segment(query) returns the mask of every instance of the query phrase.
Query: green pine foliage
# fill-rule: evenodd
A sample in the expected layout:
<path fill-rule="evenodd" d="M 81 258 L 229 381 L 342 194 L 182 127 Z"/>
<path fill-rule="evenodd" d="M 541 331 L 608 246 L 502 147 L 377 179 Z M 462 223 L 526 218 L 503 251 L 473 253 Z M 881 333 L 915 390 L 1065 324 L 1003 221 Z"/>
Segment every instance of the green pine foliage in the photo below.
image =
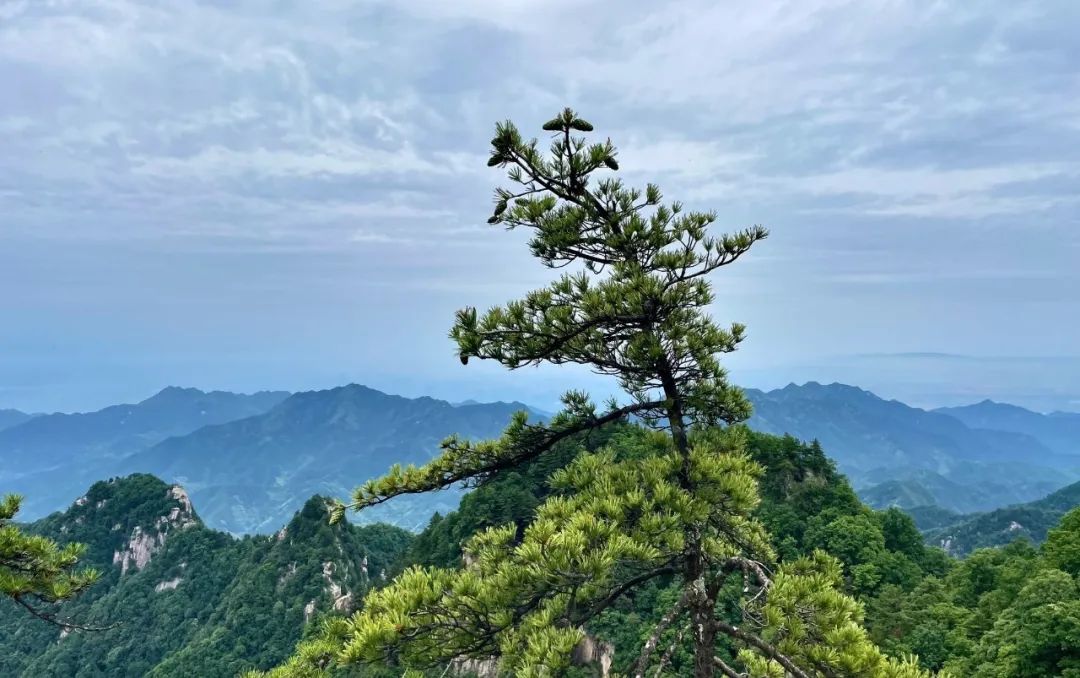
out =
<path fill-rule="evenodd" d="M 19 495 L 7 495 L 0 502 L 0 594 L 35 617 L 66 628 L 75 628 L 78 623 L 56 617 L 55 610 L 58 604 L 76 597 L 97 581 L 99 572 L 90 568 L 77 569 L 86 550 L 83 544 L 71 543 L 62 546 L 55 541 L 39 535 L 29 534 L 13 523 L 22 501 Z"/>
<path fill-rule="evenodd" d="M 729 382 L 718 357 L 735 350 L 745 334 L 739 323 L 721 329 L 705 312 L 713 298 L 708 275 L 738 260 L 768 233 L 757 226 L 729 235 L 709 235 L 716 214 L 685 211 L 680 203 L 665 203 L 658 186 L 634 189 L 603 173 L 619 169 L 612 142 L 591 143 L 576 134 L 594 129 L 568 108 L 543 126 L 553 137 L 548 154 L 508 122 L 498 125 L 488 166 L 506 167 L 513 188 L 498 188 L 491 223 L 529 231 L 531 253 L 550 268 L 574 267 L 546 287 L 480 315 L 474 307 L 460 310 L 450 334 L 465 365 L 473 358 L 495 361 L 511 369 L 544 363 L 583 365 L 616 381 L 626 397 L 599 408 L 581 391 L 564 395 L 564 410 L 545 423 L 530 422 L 525 412 L 516 415 L 500 439 L 478 442 L 449 437 L 440 456 L 422 466 L 397 467 L 357 488 L 350 508 L 363 509 L 396 497 L 528 471 L 529 463 L 555 454 L 560 444 L 633 415 L 649 429 L 636 455 L 610 444 L 582 452 L 549 476 L 550 491 L 525 524 L 511 521 L 483 529 L 466 539 L 461 567 L 415 566 L 367 597 L 364 608 L 308 645 L 274 675 L 310 675 L 325 667 L 395 663 L 408 670 L 431 669 L 464 659 L 497 659 L 502 672 L 537 677 L 565 674 L 590 625 L 618 603 L 651 586 L 671 589 L 657 621 L 635 646 L 640 652 L 626 671 L 631 675 L 664 674 L 684 645 L 691 657 L 685 676 L 922 676 L 914 660 L 892 661 L 867 639 L 861 604 L 843 590 L 849 576 L 861 592 L 885 582 L 885 538 L 871 515 L 825 517 L 802 536 L 843 551 L 851 567 L 821 552 L 781 563 L 757 511 L 762 468 L 747 452 L 748 434 L 736 425 L 751 415 L 747 398 Z M 339 521 L 347 507 L 341 504 L 333 517 Z"/>
<path fill-rule="evenodd" d="M 756 513 L 773 536 L 781 563 L 822 556 L 814 552 L 824 546 L 812 535 L 827 524 L 870 516 L 864 540 L 875 545 L 870 550 L 842 549 L 838 583 L 834 577 L 832 587 L 856 594 L 855 569 L 868 563 L 887 571 L 908 572 L 908 576 L 885 581 L 855 595 L 865 609 L 864 621 L 878 647 L 896 658 L 917 654 L 921 668 L 928 670 L 950 669 L 955 676 L 1069 676 L 1064 667 L 1074 644 L 1068 633 L 1077 623 L 1068 585 L 1051 589 L 1043 604 L 1031 608 L 1024 620 L 1039 634 L 1016 634 L 1030 644 L 1043 635 L 1049 642 L 1033 644 L 1023 652 L 1040 654 L 1039 661 L 1026 660 L 1005 671 L 970 662 L 975 652 L 996 656 L 1006 644 L 1003 632 L 987 635 L 996 626 L 1017 632 L 1015 626 L 998 621 L 1026 585 L 1043 586 L 1044 578 L 1035 576 L 1048 565 L 1077 578 L 1075 555 L 1080 549 L 1080 509 L 1054 529 L 1040 553 L 1022 542 L 1003 549 L 983 550 L 960 562 L 946 557 L 940 549 L 924 546 L 911 519 L 899 510 L 871 511 L 859 502 L 851 488 L 816 443 L 804 444 L 792 438 L 750 433 L 747 439 L 747 453 L 766 470 L 758 483 L 763 497 Z M 435 520 L 417 539 L 416 544 L 428 544 L 453 553 L 438 565 L 448 569 L 461 562 L 461 551 L 450 548 L 453 538 L 445 527 L 483 526 L 501 521 L 527 524 L 531 509 L 512 510 L 512 497 L 527 495 L 541 503 L 553 490 L 540 473 L 502 475 L 472 492 L 457 512 Z M 661 578 L 624 597 L 586 626 L 589 636 L 615 646 L 614 671 L 624 673 L 664 612 L 677 601 L 678 587 Z M 348 621 L 340 618 L 331 623 L 332 633 L 323 634 L 312 627 L 310 641 L 292 661 L 292 670 L 310 670 L 310 660 L 322 660 L 338 651 L 349 635 Z M 599 447 L 609 445 L 626 458 L 643 455 L 650 437 L 636 426 L 616 425 L 607 428 Z M 693 659 L 684 644 L 672 652 L 665 675 L 680 676 L 690 672 Z M 740 618 L 737 581 L 722 593 L 731 624 Z M 349 666 L 347 676 L 400 676 L 402 669 Z M 658 645 L 665 652 L 680 631 L 669 628 Z M 570 667 L 565 675 L 593 676 L 595 668 Z M 738 653 L 734 644 L 718 648 L 718 654 L 730 660 Z M 413 562 L 426 562 L 419 547 L 410 556 Z M 1055 623 L 1054 629 L 1047 628 L 1041 615 Z M 441 668 L 428 675 L 441 675 Z"/>

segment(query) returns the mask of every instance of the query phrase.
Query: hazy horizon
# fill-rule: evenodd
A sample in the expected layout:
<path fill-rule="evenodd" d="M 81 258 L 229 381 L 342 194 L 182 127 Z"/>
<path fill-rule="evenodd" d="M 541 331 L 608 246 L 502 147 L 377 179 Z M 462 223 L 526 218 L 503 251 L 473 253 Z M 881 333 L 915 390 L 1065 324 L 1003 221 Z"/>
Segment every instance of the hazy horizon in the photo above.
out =
<path fill-rule="evenodd" d="M 895 354 L 889 355 L 835 356 L 816 365 L 789 366 L 773 370 L 734 371 L 732 375 L 739 386 L 767 391 L 812 382 L 825 384 L 840 383 L 862 388 L 886 399 L 895 399 L 922 409 L 971 404 L 986 400 L 1016 405 L 1039 412 L 1080 412 L 1080 401 L 1072 391 L 1044 378 L 1050 374 L 1063 375 L 1061 367 L 1080 371 L 1080 358 L 983 358 L 943 354 Z M 260 391 L 315 391 L 356 384 L 411 398 L 427 396 L 451 402 L 473 400 L 481 402 L 518 401 L 541 410 L 554 411 L 559 407 L 558 396 L 568 388 L 591 388 L 591 394 L 597 401 L 615 393 L 606 379 L 572 369 L 564 372 L 545 370 L 521 381 L 519 371 L 506 380 L 490 375 L 467 382 L 443 381 L 382 376 L 340 375 L 340 379 L 301 380 L 293 384 L 262 382 L 234 385 L 219 381 L 208 384 L 189 382 L 180 378 L 155 385 L 106 388 L 81 402 L 68 396 L 56 400 L 41 398 L 42 406 L 28 407 L 17 402 L 14 394 L 8 391 L 0 401 L 0 409 L 11 408 L 33 413 L 90 412 L 112 405 L 138 403 L 169 387 L 194 388 L 204 391 L 228 391 L 245 394 Z M 961 375 L 962 385 L 902 376 L 916 360 L 938 365 L 940 376 Z M 1007 383 L 1016 378 L 1016 370 L 1025 368 L 1039 378 L 1031 378 L 1028 390 L 1010 390 Z M 49 402 L 68 403 L 63 407 L 49 406 Z"/>

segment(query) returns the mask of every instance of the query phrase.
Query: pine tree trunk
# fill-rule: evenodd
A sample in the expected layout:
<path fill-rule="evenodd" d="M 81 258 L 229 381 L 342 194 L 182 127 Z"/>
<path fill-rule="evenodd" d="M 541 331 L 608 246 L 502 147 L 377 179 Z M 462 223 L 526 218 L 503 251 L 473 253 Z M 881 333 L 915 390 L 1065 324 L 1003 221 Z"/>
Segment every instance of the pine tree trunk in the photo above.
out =
<path fill-rule="evenodd" d="M 705 560 L 701 545 L 701 535 L 696 531 L 687 536 L 687 557 L 684 575 L 685 584 L 693 588 L 688 603 L 694 647 L 694 667 L 693 674 L 695 678 L 713 678 L 716 669 L 713 660 L 715 650 L 715 630 L 713 624 L 713 603 L 709 598 L 704 580 L 705 570 Z M 680 480 L 682 487 L 689 492 L 693 492 L 690 470 L 690 451 L 688 437 L 678 389 L 671 375 L 670 367 L 665 359 L 660 374 L 668 404 L 668 420 L 675 446 L 682 458 L 682 470 Z"/>
<path fill-rule="evenodd" d="M 695 635 L 694 652 L 694 678 L 712 678 L 715 673 L 715 667 L 713 659 L 715 652 L 715 631 L 712 623 L 712 610 L 701 611 L 692 611 Z"/>

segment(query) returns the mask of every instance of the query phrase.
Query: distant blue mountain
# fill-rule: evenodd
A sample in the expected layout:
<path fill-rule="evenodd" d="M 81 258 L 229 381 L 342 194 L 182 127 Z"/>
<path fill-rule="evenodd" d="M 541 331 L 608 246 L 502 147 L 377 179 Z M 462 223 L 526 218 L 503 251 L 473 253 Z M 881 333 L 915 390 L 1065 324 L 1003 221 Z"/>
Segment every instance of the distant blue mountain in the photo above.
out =
<path fill-rule="evenodd" d="M 217 391 L 207 392 L 192 388 L 169 387 L 139 403 L 118 405 L 87 413 L 40 415 L 0 431 L 0 492 L 18 492 L 26 495 L 22 517 L 32 519 L 67 506 L 88 483 L 101 479 L 112 464 L 171 436 L 184 435 L 203 427 L 265 412 L 288 396 L 287 392 L 262 392 L 249 395 Z"/>
<path fill-rule="evenodd" d="M 1058 454 L 1080 456 L 1080 413 L 1058 412 L 1047 414 L 1038 413 L 1013 405 L 985 400 L 975 404 L 958 407 L 941 408 L 934 411 L 956 418 L 972 428 L 990 431 L 1002 431 L 1022 434 L 1033 437 Z"/>
<path fill-rule="evenodd" d="M 1080 478 L 1080 454 L 1069 454 L 1022 430 L 973 428 L 951 414 L 914 408 L 894 400 L 886 400 L 854 386 L 811 382 L 767 392 L 748 390 L 755 412 L 749 423 L 750 428 L 776 434 L 788 433 L 805 440 L 816 439 L 869 502 L 880 505 L 891 496 L 898 502 L 933 497 L 937 505 L 960 512 L 985 510 L 1008 504 L 1031 501 Z M 872 489 L 880 483 L 892 483 L 884 488 Z"/>
<path fill-rule="evenodd" d="M 29 414 L 15 409 L 0 409 L 0 431 L 23 423 L 31 419 L 36 415 Z"/>
<path fill-rule="evenodd" d="M 428 397 L 412 399 L 388 394 L 360 385 L 353 384 L 328 390 L 297 393 L 261 415 L 201 429 L 188 436 L 170 438 L 122 462 L 122 473 L 146 472 L 183 485 L 191 492 L 207 525 L 232 532 L 263 532 L 279 528 L 313 493 L 346 498 L 354 487 L 387 471 L 394 464 L 424 463 L 439 452 L 439 443 L 451 433 L 474 439 L 499 436 L 514 412 L 528 408 L 520 403 L 472 403 L 456 405 Z M 445 492 L 401 498 L 360 515 L 365 522 L 378 519 L 411 528 L 422 527 L 435 510 L 454 510 L 461 496 L 458 491 Z"/>
<path fill-rule="evenodd" d="M 275 530 L 312 494 L 345 497 L 355 486 L 397 464 L 422 463 L 438 452 L 440 441 L 453 432 L 473 439 L 499 436 L 514 412 L 525 409 L 537 420 L 547 415 L 521 403 L 448 402 L 431 398 L 404 398 L 354 384 L 333 389 L 293 394 L 274 392 L 247 395 L 170 387 L 140 403 L 114 406 L 93 413 L 42 415 L 0 430 L 0 492 L 17 491 L 26 495 L 26 520 L 69 505 L 92 481 L 137 472 L 153 473 L 169 482 L 183 483 L 197 500 L 208 525 L 236 533 Z M 748 390 L 756 411 L 748 425 L 760 431 L 819 441 L 869 504 L 913 508 L 927 504 L 964 514 L 1030 501 L 1080 479 L 1080 456 L 1070 442 L 1076 415 L 1044 415 L 997 403 L 983 403 L 963 408 L 927 412 L 849 385 L 809 383 L 767 392 Z M 412 529 L 423 525 L 432 512 L 455 508 L 461 492 L 451 491 L 403 497 L 360 515 L 362 521 L 385 520 Z"/>
<path fill-rule="evenodd" d="M 248 395 L 217 391 L 206 392 L 193 388 L 168 387 L 153 396 L 135 404 L 114 405 L 94 412 L 69 414 L 61 413 L 38 416 L 0 432 L 0 451 L 4 451 L 3 466 L 18 466 L 21 471 L 43 469 L 91 456 L 119 457 L 144 448 L 169 436 L 182 435 L 207 425 L 215 424 L 263 412 L 285 399 L 289 394 L 285 392 L 264 392 Z"/>

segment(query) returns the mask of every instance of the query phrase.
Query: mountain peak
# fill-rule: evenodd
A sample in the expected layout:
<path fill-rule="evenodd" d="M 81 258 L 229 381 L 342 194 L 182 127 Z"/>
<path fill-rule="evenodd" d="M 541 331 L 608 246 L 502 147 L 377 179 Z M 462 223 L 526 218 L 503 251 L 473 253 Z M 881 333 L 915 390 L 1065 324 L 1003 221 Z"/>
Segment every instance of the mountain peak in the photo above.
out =
<path fill-rule="evenodd" d="M 10 428 L 16 426 L 32 419 L 37 415 L 30 414 L 14 409 L 0 409 L 0 429 Z"/>
<path fill-rule="evenodd" d="M 178 400 L 194 398 L 206 395 L 206 392 L 194 387 L 170 386 L 165 387 L 153 395 L 139 402 L 139 404 L 145 404 L 153 402 L 173 402 Z"/>
<path fill-rule="evenodd" d="M 182 486 L 168 484 L 152 474 L 139 473 L 96 482 L 65 511 L 53 514 L 36 524 L 46 531 L 61 534 L 65 540 L 90 544 L 89 562 L 112 563 L 124 574 L 133 569 L 140 570 L 148 564 L 152 556 L 163 547 L 170 534 L 203 524 L 195 512 L 187 493 Z"/>
<path fill-rule="evenodd" d="M 877 399 L 881 399 L 871 392 L 852 385 L 836 382 L 825 384 L 813 380 L 800 384 L 792 382 L 782 388 L 767 392 L 771 394 L 786 394 L 790 395 L 811 394 L 829 394 L 867 396 Z"/>

